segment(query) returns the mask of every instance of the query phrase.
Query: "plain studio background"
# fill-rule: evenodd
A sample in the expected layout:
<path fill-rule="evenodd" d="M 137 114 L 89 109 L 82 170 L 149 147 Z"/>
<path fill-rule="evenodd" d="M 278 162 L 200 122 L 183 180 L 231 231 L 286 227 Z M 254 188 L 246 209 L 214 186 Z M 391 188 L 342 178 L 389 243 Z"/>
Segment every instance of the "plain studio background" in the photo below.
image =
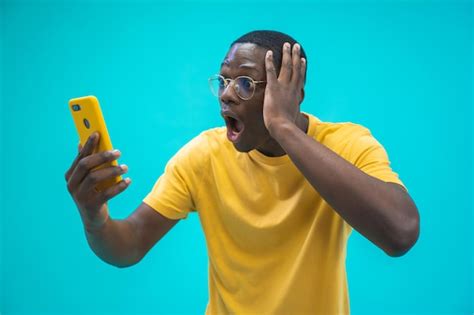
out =
<path fill-rule="evenodd" d="M 308 74 L 305 100 L 301 109 L 328 121 L 350 121 L 367 126 L 387 150 L 394 170 L 399 174 L 419 207 L 421 218 L 421 236 L 413 249 L 402 258 L 391 258 L 354 230 L 348 244 L 347 269 L 352 314 L 469 314 L 473 312 L 472 263 L 473 243 L 472 222 L 472 95 L 473 3 L 466 1 L 356 1 L 334 2 L 250 1 L 166 3 L 142 2 L 43 1 L 31 2 L 6 0 L 1 3 L 1 122 L 0 182 L 1 202 L 1 310 L 2 314 L 39 313 L 108 313 L 203 314 L 208 300 L 207 253 L 203 234 L 196 214 L 181 222 L 136 266 L 123 270 L 101 262 L 88 247 L 77 210 L 66 189 L 64 174 L 76 155 L 78 139 L 67 104 L 69 98 L 92 94 L 99 98 L 115 147 L 122 151 L 120 162 L 128 164 L 133 185 L 109 204 L 113 218 L 124 218 L 132 212 L 150 190 L 170 157 L 186 142 L 207 128 L 223 125 L 216 100 L 208 90 L 207 78 L 217 71 L 231 41 L 246 32 L 256 29 L 275 29 L 288 33 L 301 42 L 308 55 Z"/>

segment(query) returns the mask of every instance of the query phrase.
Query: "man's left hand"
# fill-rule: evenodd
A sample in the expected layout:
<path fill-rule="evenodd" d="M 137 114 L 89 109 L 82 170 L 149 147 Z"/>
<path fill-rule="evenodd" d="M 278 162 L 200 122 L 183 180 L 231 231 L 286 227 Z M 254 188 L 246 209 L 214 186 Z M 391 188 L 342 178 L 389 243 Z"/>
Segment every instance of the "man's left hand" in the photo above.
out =
<path fill-rule="evenodd" d="M 301 48 L 299 44 L 293 44 L 293 50 L 288 42 L 283 45 L 282 65 L 278 78 L 273 61 L 273 52 L 268 50 L 265 59 L 267 82 L 264 99 L 263 112 L 264 122 L 266 127 L 270 134 L 277 128 L 286 124 L 295 124 L 300 112 L 300 105 L 303 95 L 303 90 L 306 65 L 306 60 L 300 57 L 300 52 Z"/>

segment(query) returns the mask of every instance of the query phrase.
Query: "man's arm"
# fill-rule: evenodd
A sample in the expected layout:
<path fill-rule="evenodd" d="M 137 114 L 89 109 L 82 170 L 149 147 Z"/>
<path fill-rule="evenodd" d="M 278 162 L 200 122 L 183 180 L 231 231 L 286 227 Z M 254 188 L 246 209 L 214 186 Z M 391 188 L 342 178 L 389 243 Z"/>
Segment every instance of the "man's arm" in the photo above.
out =
<path fill-rule="evenodd" d="M 294 44 L 292 53 L 289 43 L 285 43 L 283 49 L 282 66 L 278 78 L 273 62 L 272 52 L 268 50 L 265 60 L 267 80 L 263 109 L 264 121 L 269 133 L 280 145 L 309 182 L 345 221 L 367 238 L 386 252 L 389 256 L 400 256 L 407 252 L 417 241 L 419 234 L 419 216 L 418 211 L 413 201 L 405 190 L 396 184 L 387 183 L 368 175 L 320 143 L 305 134 L 296 124 L 301 114 L 299 108 L 304 96 L 304 84 L 306 72 L 306 60 L 300 57 L 300 48 L 298 44 Z"/>
<path fill-rule="evenodd" d="M 109 217 L 101 227 L 95 229 L 84 226 L 85 231 L 88 242 L 94 253 L 104 261 L 118 267 L 128 267 L 138 263 L 155 244 L 174 226 L 180 221 L 168 219 L 153 209 L 145 203 L 141 203 L 137 209 L 125 220 L 114 220 Z"/>
<path fill-rule="evenodd" d="M 294 124 L 287 124 L 276 127 L 271 133 L 305 177 L 320 194 L 334 209 L 340 216 L 359 232 L 391 256 L 400 256 L 407 252 L 415 243 L 419 234 L 419 215 L 416 206 L 404 188 L 398 184 L 385 182 L 368 175 L 323 145 L 311 138 Z"/>
<path fill-rule="evenodd" d="M 102 191 L 96 189 L 99 183 L 127 172 L 127 167 L 123 165 L 106 167 L 101 169 L 96 169 L 101 165 L 116 160 L 121 153 L 117 151 L 93 153 L 99 142 L 99 134 L 95 133 L 89 137 L 84 147 L 79 146 L 79 153 L 65 175 L 68 190 L 77 206 L 81 217 L 88 242 L 92 250 L 104 261 L 118 267 L 125 267 L 130 266 L 140 261 L 153 245 L 161 239 L 179 220 L 172 220 L 163 216 L 143 202 L 126 220 L 114 220 L 110 218 L 107 201 L 124 191 L 130 185 L 130 180 L 126 179 Z"/>

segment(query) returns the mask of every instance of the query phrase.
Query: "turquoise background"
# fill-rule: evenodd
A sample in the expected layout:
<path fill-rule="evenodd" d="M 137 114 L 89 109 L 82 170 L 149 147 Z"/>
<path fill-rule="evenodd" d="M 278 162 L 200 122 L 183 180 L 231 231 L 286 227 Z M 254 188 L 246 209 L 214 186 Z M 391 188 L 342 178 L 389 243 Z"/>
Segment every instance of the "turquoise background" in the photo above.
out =
<path fill-rule="evenodd" d="M 121 270 L 102 262 L 88 247 L 77 210 L 66 189 L 64 174 L 76 154 L 78 140 L 67 105 L 68 98 L 92 94 L 99 98 L 115 147 L 122 151 L 121 161 L 129 166 L 132 183 L 128 190 L 109 203 L 113 218 L 127 218 L 151 189 L 168 159 L 184 144 L 203 130 L 222 124 L 216 99 L 208 92 L 207 77 L 215 73 L 231 42 L 243 33 L 256 29 L 276 29 L 290 34 L 302 44 L 308 54 L 308 74 L 305 101 L 301 109 L 328 121 L 351 121 L 367 126 L 385 147 L 395 170 L 407 186 L 420 211 L 421 235 L 415 247 L 403 257 L 393 259 L 354 230 L 348 244 L 347 269 L 352 314 L 469 314 L 473 312 L 472 124 L 473 86 L 473 4 L 469 1 L 342 1 L 335 2 L 209 1 L 167 2 L 19 1 L 1 1 L 0 137 L 1 283 L 0 314 L 72 313 L 77 314 L 106 313 L 203 314 L 208 300 L 207 255 L 203 234 L 196 214 L 179 223 L 138 265 Z"/>

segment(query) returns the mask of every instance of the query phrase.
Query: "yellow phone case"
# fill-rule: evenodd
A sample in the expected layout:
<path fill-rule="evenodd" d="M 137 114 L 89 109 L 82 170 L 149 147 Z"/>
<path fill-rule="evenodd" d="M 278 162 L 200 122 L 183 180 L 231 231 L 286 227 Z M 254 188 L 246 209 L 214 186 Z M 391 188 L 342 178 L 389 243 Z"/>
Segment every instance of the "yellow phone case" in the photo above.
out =
<path fill-rule="evenodd" d="M 97 153 L 114 149 L 113 148 L 98 100 L 95 96 L 83 96 L 85 97 L 74 98 L 69 101 L 69 108 L 72 114 L 74 121 L 80 140 L 81 145 L 84 146 L 91 134 L 95 131 L 99 132 L 100 136 L 98 145 L 93 153 Z M 96 186 L 97 190 L 102 191 L 121 181 L 122 177 L 118 175 L 117 177 L 106 180 Z M 95 170 L 106 167 L 113 166 L 117 166 L 118 164 L 117 160 L 101 165 L 94 169 Z"/>

